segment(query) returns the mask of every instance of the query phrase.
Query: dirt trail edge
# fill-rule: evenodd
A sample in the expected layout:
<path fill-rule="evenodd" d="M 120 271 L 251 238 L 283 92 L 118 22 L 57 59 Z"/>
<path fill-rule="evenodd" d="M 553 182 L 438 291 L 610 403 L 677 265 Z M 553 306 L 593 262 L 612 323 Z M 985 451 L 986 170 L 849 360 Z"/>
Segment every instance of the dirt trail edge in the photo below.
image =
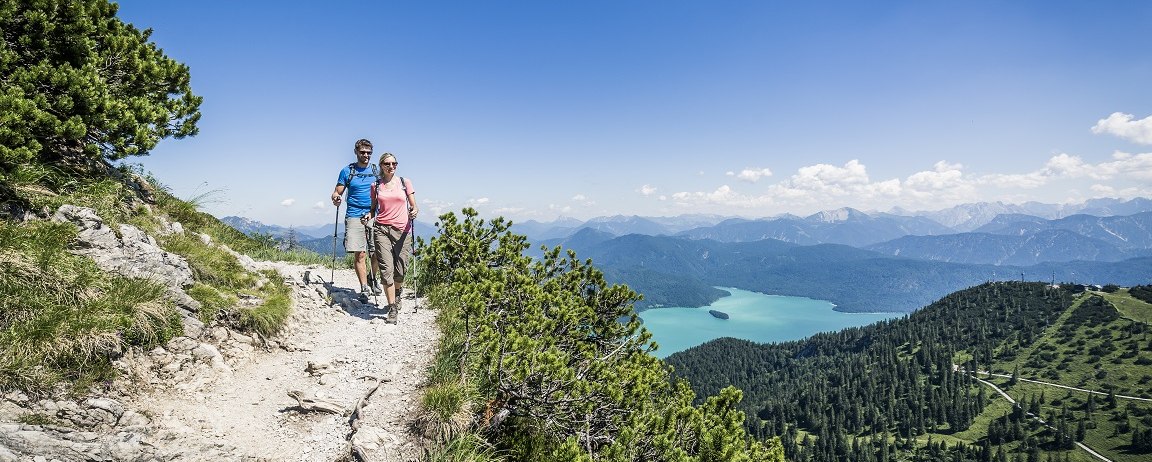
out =
<path fill-rule="evenodd" d="M 434 323 L 435 313 L 405 294 L 397 325 L 385 323 L 386 310 L 377 308 L 372 299 L 363 304 L 350 288 L 359 286 L 352 270 L 337 270 L 331 282 L 329 269 L 274 262 L 255 262 L 258 267 L 277 269 L 293 288 L 294 311 L 286 330 L 266 345 L 218 327 L 204 334 L 220 343 L 219 352 L 206 348 L 200 353 L 211 372 L 199 373 L 170 387 L 161 386 L 128 399 L 127 405 L 150 417 L 156 430 L 146 443 L 160 448 L 187 448 L 189 460 L 212 456 L 229 460 L 322 461 L 350 460 L 353 447 L 369 461 L 415 461 L 424 453 L 418 440 L 408 429 L 418 410 L 418 392 L 439 336 Z M 150 352 L 153 370 L 163 363 L 164 350 Z M 378 305 L 387 306 L 384 296 L 380 295 Z"/>

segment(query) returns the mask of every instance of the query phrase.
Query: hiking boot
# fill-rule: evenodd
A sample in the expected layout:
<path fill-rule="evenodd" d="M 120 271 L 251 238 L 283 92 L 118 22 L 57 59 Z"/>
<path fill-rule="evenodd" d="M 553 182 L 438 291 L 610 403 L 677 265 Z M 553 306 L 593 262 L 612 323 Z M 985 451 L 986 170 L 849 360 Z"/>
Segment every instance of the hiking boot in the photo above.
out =
<path fill-rule="evenodd" d="M 398 320 L 398 316 L 400 309 L 400 303 L 395 303 L 389 306 L 389 310 L 386 322 L 392 324 L 397 324 Z"/>
<path fill-rule="evenodd" d="M 381 287 L 378 282 L 374 281 L 371 284 L 371 293 L 374 295 L 380 295 L 383 293 L 383 289 Z"/>
<path fill-rule="evenodd" d="M 396 292 L 395 296 L 397 300 L 401 299 L 402 297 L 403 290 L 403 286 L 399 286 L 395 288 Z"/>

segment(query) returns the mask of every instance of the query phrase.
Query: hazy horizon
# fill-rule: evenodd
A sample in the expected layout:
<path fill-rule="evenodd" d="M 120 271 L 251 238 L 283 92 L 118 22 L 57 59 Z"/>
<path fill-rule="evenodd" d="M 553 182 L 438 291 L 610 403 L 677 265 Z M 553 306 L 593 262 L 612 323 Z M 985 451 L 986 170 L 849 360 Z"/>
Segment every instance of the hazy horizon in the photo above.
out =
<path fill-rule="evenodd" d="M 562 216 L 542 220 L 538 219 L 512 220 L 516 223 L 522 224 L 530 221 L 545 224 L 566 220 L 574 220 L 584 223 L 591 220 L 618 217 L 630 217 L 671 219 L 688 216 L 712 216 L 722 220 L 736 218 L 752 220 L 772 219 L 790 215 L 805 218 L 823 212 L 829 212 L 852 207 L 839 207 L 832 209 L 826 209 L 803 215 L 785 212 L 769 216 L 747 216 L 688 212 L 675 215 L 650 215 L 626 214 L 600 215 L 581 219 L 576 217 Z M 1016 203 L 995 201 L 993 202 L 979 202 L 958 204 L 951 206 L 933 210 L 909 210 L 895 211 L 891 209 L 887 210 L 858 210 L 867 214 L 890 214 L 906 216 L 916 216 L 946 211 L 957 207 L 1001 203 L 1006 206 L 1023 206 L 1026 202 Z M 317 222 L 298 224 L 286 224 L 256 220 L 255 218 L 238 215 L 213 215 L 220 219 L 231 216 L 259 221 L 261 224 L 278 226 L 286 228 L 297 227 L 304 227 L 331 226 L 335 215 L 329 218 L 329 222 Z M 1077 207 L 1094 200 L 1113 200 L 1124 202 L 1139 199 L 1152 200 L 1152 197 L 1135 197 L 1126 199 L 1116 198 L 1096 198 L 1080 202 L 1063 204 L 1032 202 L 1039 205 L 1048 206 Z M 418 221 L 422 224 L 431 226 L 437 217 L 421 217 Z M 496 216 L 483 216 L 482 218 L 493 218 Z M 459 209 L 452 212 L 459 213 Z"/>

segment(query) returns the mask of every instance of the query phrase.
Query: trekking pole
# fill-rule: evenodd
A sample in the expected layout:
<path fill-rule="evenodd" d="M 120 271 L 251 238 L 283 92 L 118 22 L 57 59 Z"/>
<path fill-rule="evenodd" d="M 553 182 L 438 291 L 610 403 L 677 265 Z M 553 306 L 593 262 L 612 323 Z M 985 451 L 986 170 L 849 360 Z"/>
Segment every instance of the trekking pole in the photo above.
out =
<path fill-rule="evenodd" d="M 376 276 L 373 264 L 376 258 L 376 254 L 374 238 L 374 226 L 372 222 L 375 220 L 370 220 L 365 226 L 367 242 L 366 244 L 367 250 L 367 261 L 365 261 L 366 269 L 368 276 L 369 290 L 372 292 L 374 305 L 378 307 L 378 296 L 376 293 Z"/>
<path fill-rule="evenodd" d="M 415 239 L 411 239 L 411 251 L 413 262 L 412 269 L 413 275 L 412 279 L 414 287 L 413 290 L 414 308 L 414 312 L 418 314 L 419 306 L 419 298 L 418 284 L 419 280 L 418 265 L 418 257 L 415 248 Z M 413 234 L 415 234 L 415 226 L 413 226 Z"/>
<path fill-rule="evenodd" d="M 332 259 L 330 279 L 330 282 L 334 282 L 334 272 L 336 263 L 337 253 L 337 240 L 338 228 L 340 212 L 340 205 L 336 203 L 336 219 L 335 219 L 333 236 Z"/>

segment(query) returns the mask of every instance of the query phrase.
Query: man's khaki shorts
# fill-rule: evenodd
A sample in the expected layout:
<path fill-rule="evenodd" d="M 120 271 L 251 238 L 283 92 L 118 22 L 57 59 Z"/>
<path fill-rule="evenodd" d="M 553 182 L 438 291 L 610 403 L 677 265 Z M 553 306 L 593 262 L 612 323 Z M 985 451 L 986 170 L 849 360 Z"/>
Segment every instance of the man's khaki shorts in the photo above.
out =
<path fill-rule="evenodd" d="M 344 244 L 346 252 L 365 252 L 367 249 L 367 236 L 365 228 L 359 217 L 348 217 L 346 220 L 346 230 Z"/>

